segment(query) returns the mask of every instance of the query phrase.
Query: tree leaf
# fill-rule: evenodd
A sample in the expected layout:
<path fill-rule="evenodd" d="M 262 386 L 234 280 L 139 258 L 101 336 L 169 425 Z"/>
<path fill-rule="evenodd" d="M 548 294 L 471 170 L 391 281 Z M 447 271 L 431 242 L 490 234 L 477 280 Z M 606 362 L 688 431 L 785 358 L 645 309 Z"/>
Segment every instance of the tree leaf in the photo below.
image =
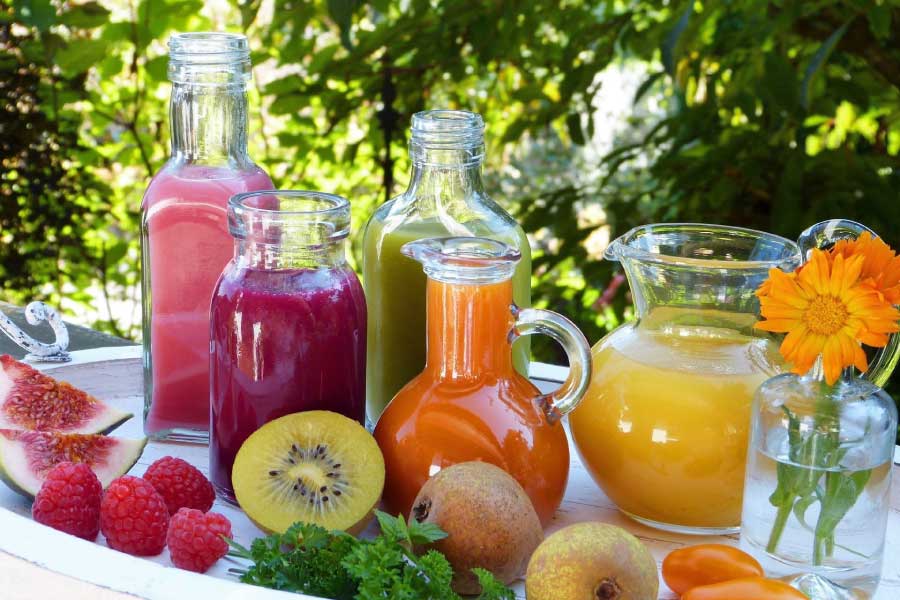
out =
<path fill-rule="evenodd" d="M 766 94 L 777 104 L 779 108 L 792 113 L 796 111 L 797 103 L 797 78 L 793 66 L 781 55 L 774 53 L 767 53 L 764 62 L 765 69 L 763 80 L 766 90 Z"/>
<path fill-rule="evenodd" d="M 571 138 L 574 144 L 582 147 L 585 143 L 585 139 L 581 124 L 581 116 L 577 113 L 570 113 L 566 118 L 566 124 Z"/>
<path fill-rule="evenodd" d="M 56 62 L 65 75 L 72 76 L 85 72 L 92 66 L 105 58 L 109 43 L 103 39 L 78 39 L 70 42 L 65 50 L 56 54 Z"/>
<path fill-rule="evenodd" d="M 681 36 L 689 24 L 691 16 L 693 13 L 693 1 L 689 0 L 685 9 L 673 28 L 666 36 L 661 47 L 661 58 L 666 71 L 673 79 L 676 74 L 676 67 L 675 52 Z"/>
<path fill-rule="evenodd" d="M 869 23 L 869 27 L 875 37 L 882 41 L 887 41 L 890 37 L 891 31 L 892 13 L 891 6 L 887 3 L 882 3 L 871 7 L 867 12 L 867 16 Z"/>
<path fill-rule="evenodd" d="M 19 0 L 14 2 L 16 18 L 26 25 L 32 26 L 43 32 L 48 30 L 52 25 L 56 23 L 56 12 L 50 0 Z"/>
<path fill-rule="evenodd" d="M 352 51 L 352 43 L 350 35 L 353 14 L 357 5 L 356 0 L 327 0 L 327 6 L 329 14 L 337 25 L 340 31 L 340 38 L 342 43 L 347 49 Z"/>
<path fill-rule="evenodd" d="M 632 104 L 636 105 L 651 88 L 666 72 L 664 71 L 660 71 L 652 74 L 643 81 L 635 93 Z"/>
<path fill-rule="evenodd" d="M 848 29 L 851 21 L 847 21 L 827 38 L 815 53 L 806 69 L 800 92 L 800 103 L 805 110 L 809 110 L 810 100 L 809 95 L 811 84 L 826 62 L 832 51 Z"/>
<path fill-rule="evenodd" d="M 64 25 L 74 28 L 80 28 L 87 29 L 101 26 L 107 22 L 111 12 L 96 2 L 92 1 L 82 4 L 75 5 L 64 13 L 59 18 L 59 22 Z"/>
<path fill-rule="evenodd" d="M 332 60 L 335 54 L 340 47 L 338 44 L 333 44 L 317 51 L 314 55 L 309 65 L 309 73 L 318 73 L 324 70 L 326 67 Z"/>
<path fill-rule="evenodd" d="M 261 4 L 261 0 L 239 0 L 238 3 L 241 15 L 241 21 L 242 27 L 245 31 L 255 20 Z"/>
<path fill-rule="evenodd" d="M 149 60 L 145 63 L 144 67 L 147 72 L 154 81 L 162 82 L 167 80 L 168 77 L 167 72 L 169 59 L 167 55 L 160 55 Z"/>

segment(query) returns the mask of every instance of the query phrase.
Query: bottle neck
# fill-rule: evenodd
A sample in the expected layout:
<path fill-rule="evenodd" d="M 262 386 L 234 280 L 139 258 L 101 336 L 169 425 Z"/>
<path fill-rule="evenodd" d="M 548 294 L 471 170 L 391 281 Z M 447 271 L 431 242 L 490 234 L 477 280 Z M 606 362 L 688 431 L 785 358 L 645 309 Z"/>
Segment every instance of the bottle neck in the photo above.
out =
<path fill-rule="evenodd" d="M 170 105 L 171 143 L 172 155 L 175 159 L 193 163 L 228 166 L 239 169 L 251 164 L 247 152 L 247 98 L 244 84 L 232 82 L 219 84 L 173 82 Z"/>
<path fill-rule="evenodd" d="M 407 194 L 408 197 L 424 198 L 432 198 L 438 201 L 445 201 L 484 193 L 484 185 L 482 176 L 483 158 L 483 145 L 467 148 L 441 149 L 419 147 L 413 142 L 411 152 L 411 158 L 413 162 L 413 170 Z"/>
<path fill-rule="evenodd" d="M 425 371 L 435 380 L 470 382 L 478 380 L 490 373 L 500 378 L 513 377 L 512 355 L 509 334 L 515 321 L 509 308 L 512 304 L 512 280 L 480 285 L 459 285 L 429 279 L 427 285 L 427 354 Z"/>
<path fill-rule="evenodd" d="M 256 242 L 251 240 L 235 240 L 235 260 L 239 265 L 249 268 L 266 271 L 329 268 L 337 269 L 346 267 L 346 259 L 343 240 L 333 242 L 320 246 L 310 246 L 287 243 L 277 244 Z"/>

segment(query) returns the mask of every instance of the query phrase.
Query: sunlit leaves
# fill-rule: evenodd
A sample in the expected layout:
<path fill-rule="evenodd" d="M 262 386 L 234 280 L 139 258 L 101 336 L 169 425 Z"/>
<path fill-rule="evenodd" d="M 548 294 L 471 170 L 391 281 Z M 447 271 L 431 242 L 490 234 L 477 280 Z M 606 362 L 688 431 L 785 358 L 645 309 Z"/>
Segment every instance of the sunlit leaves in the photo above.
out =
<path fill-rule="evenodd" d="M 107 41 L 102 39 L 75 39 L 67 43 L 64 51 L 56 54 L 56 64 L 65 76 L 71 76 L 82 73 L 105 57 L 108 47 Z"/>

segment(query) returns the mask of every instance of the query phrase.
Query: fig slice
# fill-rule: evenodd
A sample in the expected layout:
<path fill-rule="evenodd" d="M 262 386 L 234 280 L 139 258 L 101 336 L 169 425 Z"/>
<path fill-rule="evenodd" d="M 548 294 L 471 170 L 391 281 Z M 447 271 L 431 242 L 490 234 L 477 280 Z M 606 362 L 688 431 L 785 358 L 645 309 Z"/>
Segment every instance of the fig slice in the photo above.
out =
<path fill-rule="evenodd" d="M 109 433 L 134 415 L 113 408 L 94 397 L 68 383 L 59 381 L 8 355 L 1 355 L 0 360 L 0 429 L 8 429 L 90 434 Z"/>
<path fill-rule="evenodd" d="M 67 461 L 87 464 L 95 472 L 104 489 L 116 478 L 128 472 L 140 457 L 147 442 L 147 438 L 137 439 L 125 439 L 100 435 L 76 434 L 0 429 L 0 478 L 12 489 L 22 495 L 32 499 L 40 489 L 49 471 L 58 463 Z"/>

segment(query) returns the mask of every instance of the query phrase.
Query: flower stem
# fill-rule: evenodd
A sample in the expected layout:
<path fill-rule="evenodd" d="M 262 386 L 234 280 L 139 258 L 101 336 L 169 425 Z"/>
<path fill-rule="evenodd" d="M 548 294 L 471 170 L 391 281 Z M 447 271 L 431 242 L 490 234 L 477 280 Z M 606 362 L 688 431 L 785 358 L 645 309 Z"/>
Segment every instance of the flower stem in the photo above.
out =
<path fill-rule="evenodd" d="M 774 553 L 782 535 L 788 519 L 791 513 L 796 495 L 790 495 L 778 508 L 777 514 L 770 535 L 766 548 L 767 552 Z"/>

